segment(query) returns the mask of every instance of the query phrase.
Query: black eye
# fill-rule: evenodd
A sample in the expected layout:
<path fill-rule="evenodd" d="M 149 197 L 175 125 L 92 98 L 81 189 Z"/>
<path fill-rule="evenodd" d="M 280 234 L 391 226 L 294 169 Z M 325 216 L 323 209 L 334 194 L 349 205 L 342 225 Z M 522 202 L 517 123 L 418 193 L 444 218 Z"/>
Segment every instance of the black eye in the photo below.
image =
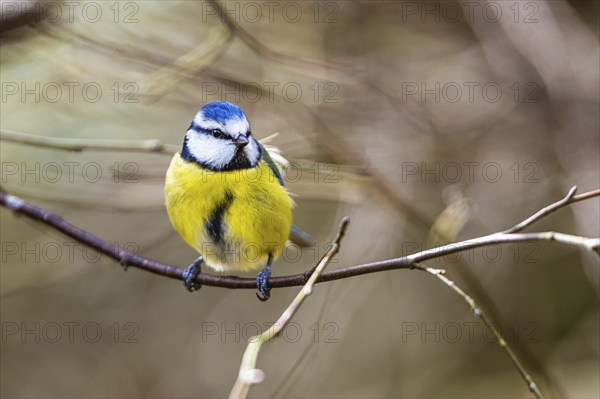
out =
<path fill-rule="evenodd" d="M 213 137 L 221 139 L 226 138 L 226 136 L 221 130 L 217 129 L 213 129 L 210 133 Z"/>
<path fill-rule="evenodd" d="M 252 134 L 251 130 L 250 132 L 249 130 L 246 135 L 248 137 L 250 137 Z"/>

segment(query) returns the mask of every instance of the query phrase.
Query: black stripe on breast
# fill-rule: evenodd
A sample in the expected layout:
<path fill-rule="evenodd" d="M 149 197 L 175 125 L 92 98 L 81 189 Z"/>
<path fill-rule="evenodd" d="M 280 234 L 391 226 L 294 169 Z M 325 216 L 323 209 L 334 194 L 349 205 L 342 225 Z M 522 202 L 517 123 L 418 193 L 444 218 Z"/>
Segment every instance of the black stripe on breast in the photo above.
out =
<path fill-rule="evenodd" d="M 236 152 L 232 159 L 226 165 L 219 169 L 221 171 L 230 171 L 244 169 L 252 168 L 253 166 L 243 150 L 243 148 L 239 148 Z"/>
<path fill-rule="evenodd" d="M 205 224 L 205 228 L 208 234 L 212 240 L 215 244 L 222 244 L 224 240 L 224 234 L 223 217 L 228 208 L 230 207 L 234 199 L 233 195 L 229 192 L 226 192 L 223 202 L 217 205 L 207 220 Z"/>

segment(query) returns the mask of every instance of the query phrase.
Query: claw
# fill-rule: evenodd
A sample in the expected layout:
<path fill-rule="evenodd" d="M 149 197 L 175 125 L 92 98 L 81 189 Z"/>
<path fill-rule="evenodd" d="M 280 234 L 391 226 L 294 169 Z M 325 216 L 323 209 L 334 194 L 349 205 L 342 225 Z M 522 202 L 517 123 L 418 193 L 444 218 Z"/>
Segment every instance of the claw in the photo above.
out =
<path fill-rule="evenodd" d="M 199 290 L 202 286 L 194 280 L 200 274 L 201 270 L 201 265 L 203 261 L 202 257 L 197 258 L 192 264 L 185 269 L 183 273 L 183 283 L 186 288 L 189 292 L 193 292 Z"/>
<path fill-rule="evenodd" d="M 258 299 L 263 302 L 267 301 L 270 297 L 270 289 L 269 289 L 265 291 L 264 290 L 264 294 L 262 290 L 261 293 L 262 294 L 256 293 L 255 293 Z"/>
<path fill-rule="evenodd" d="M 270 297 L 270 293 L 271 289 L 268 285 L 268 281 L 267 281 L 270 276 L 271 272 L 271 265 L 273 258 L 271 253 L 269 253 L 268 262 L 264 269 L 257 275 L 256 280 L 257 287 L 260 293 L 256 293 L 257 298 L 261 301 L 267 301 Z"/>

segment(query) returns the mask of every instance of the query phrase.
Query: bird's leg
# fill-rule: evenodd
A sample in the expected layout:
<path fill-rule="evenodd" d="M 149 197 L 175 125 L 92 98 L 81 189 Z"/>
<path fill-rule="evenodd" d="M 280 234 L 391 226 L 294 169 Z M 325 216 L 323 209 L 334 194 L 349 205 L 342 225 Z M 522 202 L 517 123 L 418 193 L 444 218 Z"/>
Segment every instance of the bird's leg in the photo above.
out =
<path fill-rule="evenodd" d="M 202 256 L 193 261 L 191 265 L 186 268 L 183 273 L 183 283 L 187 290 L 191 292 L 199 290 L 201 287 L 200 283 L 195 282 L 195 278 L 200 274 L 201 270 L 201 265 L 203 262 Z"/>
<path fill-rule="evenodd" d="M 256 279 L 256 283 L 259 291 L 260 291 L 260 296 L 258 293 L 256 294 L 259 300 L 264 301 L 268 300 L 270 297 L 270 288 L 268 285 L 267 281 L 271 274 L 271 266 L 273 258 L 272 253 L 269 253 L 267 263 L 264 269 L 257 275 Z"/>

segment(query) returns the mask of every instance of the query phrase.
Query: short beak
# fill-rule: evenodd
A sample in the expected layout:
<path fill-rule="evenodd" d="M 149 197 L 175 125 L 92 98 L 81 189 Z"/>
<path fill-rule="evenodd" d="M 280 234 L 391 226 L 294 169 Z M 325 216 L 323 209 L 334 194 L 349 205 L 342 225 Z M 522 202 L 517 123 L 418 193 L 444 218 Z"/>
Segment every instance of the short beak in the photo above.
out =
<path fill-rule="evenodd" d="M 245 147 L 249 142 L 248 138 L 247 137 L 243 135 L 239 135 L 236 139 L 234 139 L 233 143 L 238 149 L 241 148 Z"/>

